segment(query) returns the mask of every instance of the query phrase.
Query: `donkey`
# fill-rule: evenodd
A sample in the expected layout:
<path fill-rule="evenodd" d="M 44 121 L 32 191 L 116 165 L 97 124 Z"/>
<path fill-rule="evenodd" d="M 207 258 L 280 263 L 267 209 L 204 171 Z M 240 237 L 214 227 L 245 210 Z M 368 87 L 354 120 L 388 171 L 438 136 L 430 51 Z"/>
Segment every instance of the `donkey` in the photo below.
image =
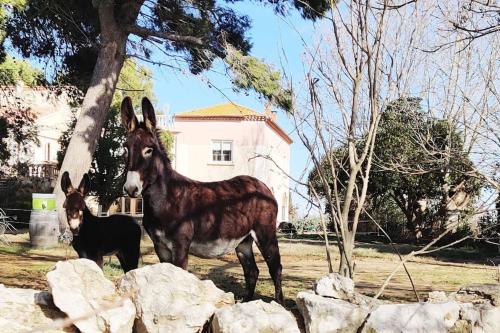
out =
<path fill-rule="evenodd" d="M 122 124 L 128 132 L 124 146 L 127 174 L 124 189 L 132 198 L 142 194 L 144 205 L 143 225 L 153 242 L 155 250 L 161 262 L 169 262 L 186 270 L 188 262 L 188 253 L 205 258 L 219 257 L 235 249 L 244 272 L 246 287 L 245 301 L 252 300 L 259 271 L 255 261 L 252 245 L 255 241 L 266 262 L 275 287 L 275 299 L 283 304 L 283 297 L 281 289 L 281 277 L 282 269 L 278 244 L 276 234 L 277 204 L 270 189 L 262 182 L 250 176 L 240 176 L 227 180 L 216 182 L 201 182 L 190 179 L 178 173 L 173 169 L 158 136 L 153 106 L 146 97 L 142 101 L 143 122 L 139 123 L 134 113 L 130 97 L 126 97 L 121 103 L 121 112 Z"/>
<path fill-rule="evenodd" d="M 138 262 L 140 254 L 141 229 L 135 219 L 129 216 L 121 215 L 112 215 L 108 217 L 95 217 L 86 206 L 84 199 L 90 188 L 90 180 L 88 175 L 84 174 L 80 184 L 77 189 L 72 186 L 68 171 L 63 173 L 61 180 L 61 187 L 66 196 L 64 206 L 71 231 L 73 235 L 72 246 L 78 254 L 80 258 L 86 258 L 94 261 L 102 268 L 104 255 L 116 254 L 121 266 L 125 273 L 138 267 Z"/>

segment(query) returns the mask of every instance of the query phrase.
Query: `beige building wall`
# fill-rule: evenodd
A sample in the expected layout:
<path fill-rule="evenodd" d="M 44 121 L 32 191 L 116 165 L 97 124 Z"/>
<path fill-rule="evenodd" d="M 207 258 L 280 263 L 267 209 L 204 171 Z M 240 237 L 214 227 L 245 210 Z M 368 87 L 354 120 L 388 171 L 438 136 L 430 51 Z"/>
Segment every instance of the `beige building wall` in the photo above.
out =
<path fill-rule="evenodd" d="M 205 181 L 217 181 L 231 178 L 238 175 L 250 175 L 264 182 L 272 191 L 278 203 L 279 208 L 277 222 L 288 221 L 288 207 L 289 183 L 287 175 L 289 173 L 290 145 L 264 121 L 256 120 L 235 120 L 231 121 L 201 120 L 193 120 L 177 119 L 174 124 L 173 132 L 176 132 L 174 168 L 182 174 L 196 180 Z M 232 162 L 212 162 L 212 140 L 232 141 Z M 272 161 L 264 157 L 269 156 Z"/>
<path fill-rule="evenodd" d="M 16 86 L 2 87 L 0 94 L 0 112 L 9 112 L 13 108 L 21 108 L 24 110 L 28 109 L 36 115 L 35 125 L 38 130 L 39 145 L 31 145 L 27 154 L 13 157 L 18 158 L 22 162 L 28 162 L 31 164 L 42 164 L 48 162 L 56 162 L 59 148 L 58 140 L 62 134 L 67 128 L 72 115 L 68 95 L 64 92 L 56 92 L 46 88 L 40 87 L 30 88 L 19 82 Z M 11 143 L 11 150 L 17 150 L 15 143 Z"/>

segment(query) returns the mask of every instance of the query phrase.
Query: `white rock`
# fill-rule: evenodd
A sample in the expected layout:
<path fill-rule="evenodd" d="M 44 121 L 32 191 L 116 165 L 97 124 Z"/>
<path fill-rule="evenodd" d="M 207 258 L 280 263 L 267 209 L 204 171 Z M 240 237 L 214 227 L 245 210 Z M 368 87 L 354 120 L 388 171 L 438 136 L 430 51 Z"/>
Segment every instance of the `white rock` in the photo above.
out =
<path fill-rule="evenodd" d="M 113 283 L 105 278 L 102 271 L 95 262 L 85 259 L 76 259 L 57 263 L 55 269 L 47 274 L 47 278 L 55 305 L 72 319 L 83 317 L 87 317 L 74 323 L 84 333 L 94 333 L 98 332 L 113 333 L 128 333 L 132 331 L 135 314 L 134 306 L 130 299 L 119 295 Z"/>
<path fill-rule="evenodd" d="M 467 302 L 489 304 L 500 307 L 500 283 L 493 283 L 491 284 L 473 284 L 465 286 L 459 289 L 456 293 L 452 293 L 451 297 L 455 300 L 462 302 Z"/>
<path fill-rule="evenodd" d="M 357 305 L 338 299 L 324 297 L 307 292 L 299 292 L 296 301 L 298 308 L 304 319 L 305 328 L 307 333 L 320 333 L 343 332 L 356 332 L 368 314 L 368 308 Z"/>
<path fill-rule="evenodd" d="M 345 299 L 350 297 L 354 292 L 354 283 L 352 279 L 343 276 L 337 273 L 332 273 L 319 279 L 315 284 L 315 291 L 318 295 L 327 297 L 331 297 L 339 299 Z"/>
<path fill-rule="evenodd" d="M 269 332 L 296 333 L 300 333 L 295 319 L 292 314 L 276 302 L 267 303 L 259 300 L 243 303 L 239 303 L 234 305 L 221 308 L 216 311 L 212 320 L 212 331 L 215 333 L 265 333 Z"/>
<path fill-rule="evenodd" d="M 52 302 L 52 297 L 48 292 L 29 289 L 11 288 L 7 288 L 0 284 L 0 332 L 5 333 L 10 333 L 28 331 L 44 327 L 54 324 L 54 320 L 60 319 L 65 317 L 64 313 L 58 310 Z M 77 332 L 76 327 L 72 326 L 65 329 L 47 329 L 42 332 L 46 333 Z"/>
<path fill-rule="evenodd" d="M 122 293 L 130 295 L 136 307 L 137 313 L 133 332 L 141 333 L 166 332 L 198 332 L 208 321 L 217 308 L 230 304 L 234 304 L 234 297 L 232 293 L 226 293 L 218 288 L 209 280 L 202 281 L 192 274 L 167 262 L 148 266 L 127 272 L 119 282 L 119 287 Z"/>
<path fill-rule="evenodd" d="M 452 327 L 459 318 L 460 306 L 458 302 L 449 302 L 440 304 L 424 303 L 398 304 L 386 304 L 378 306 L 370 315 L 364 329 L 366 332 L 389 333 L 398 333 L 402 332 L 413 333 L 422 332 L 445 333 Z"/>
<path fill-rule="evenodd" d="M 448 297 L 445 292 L 441 291 L 433 291 L 429 293 L 427 301 L 429 303 L 444 303 L 449 301 Z"/>
<path fill-rule="evenodd" d="M 472 324 L 472 333 L 496 333 L 500 332 L 500 307 L 495 307 L 487 305 L 481 305 L 473 307 L 480 313 L 476 318 L 478 320 L 474 321 L 470 320 Z"/>

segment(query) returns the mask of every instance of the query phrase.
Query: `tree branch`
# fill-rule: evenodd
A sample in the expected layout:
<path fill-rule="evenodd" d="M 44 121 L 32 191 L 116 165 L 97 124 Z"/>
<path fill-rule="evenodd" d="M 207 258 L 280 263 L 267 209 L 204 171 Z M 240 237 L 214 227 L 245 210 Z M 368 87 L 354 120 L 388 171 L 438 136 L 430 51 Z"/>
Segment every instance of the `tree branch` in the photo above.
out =
<path fill-rule="evenodd" d="M 148 39 L 152 37 L 156 37 L 158 38 L 175 42 L 192 44 L 193 45 L 203 47 L 207 47 L 202 38 L 198 37 L 191 36 L 187 36 L 171 33 L 149 29 L 144 27 L 142 27 L 135 25 L 130 25 L 125 29 L 130 33 L 143 38 Z"/>

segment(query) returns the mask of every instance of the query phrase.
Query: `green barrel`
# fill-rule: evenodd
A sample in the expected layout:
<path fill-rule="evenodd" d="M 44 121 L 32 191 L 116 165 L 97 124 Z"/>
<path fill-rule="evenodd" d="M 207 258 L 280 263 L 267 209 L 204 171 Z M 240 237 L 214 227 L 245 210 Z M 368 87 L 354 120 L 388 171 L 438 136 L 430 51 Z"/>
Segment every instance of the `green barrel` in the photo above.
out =
<path fill-rule="evenodd" d="M 45 210 L 52 211 L 56 210 L 56 199 L 55 194 L 33 193 L 32 196 L 32 209 L 35 210 Z"/>
<path fill-rule="evenodd" d="M 31 245 L 35 247 L 42 247 L 46 248 L 55 246 L 58 242 L 59 231 L 58 216 L 56 210 L 56 202 L 54 194 L 47 194 L 33 193 L 32 197 L 33 207 L 30 217 L 29 232 Z"/>

